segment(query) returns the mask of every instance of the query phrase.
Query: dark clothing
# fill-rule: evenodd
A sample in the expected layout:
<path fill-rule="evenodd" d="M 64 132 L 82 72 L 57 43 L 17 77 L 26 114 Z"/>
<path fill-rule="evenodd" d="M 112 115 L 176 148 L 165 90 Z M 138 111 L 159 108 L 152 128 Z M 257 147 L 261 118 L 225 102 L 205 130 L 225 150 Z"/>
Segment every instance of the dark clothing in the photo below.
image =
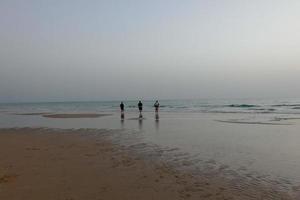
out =
<path fill-rule="evenodd" d="M 139 111 L 142 111 L 143 105 L 140 101 L 138 104 Z"/>
<path fill-rule="evenodd" d="M 124 111 L 124 104 L 122 103 L 121 102 L 120 107 L 121 111 Z"/>

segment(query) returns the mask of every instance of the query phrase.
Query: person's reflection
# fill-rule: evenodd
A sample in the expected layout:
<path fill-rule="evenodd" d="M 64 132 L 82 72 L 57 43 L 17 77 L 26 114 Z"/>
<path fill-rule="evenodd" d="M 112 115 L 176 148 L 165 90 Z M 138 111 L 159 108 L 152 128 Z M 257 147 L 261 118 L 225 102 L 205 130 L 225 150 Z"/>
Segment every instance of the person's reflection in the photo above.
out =
<path fill-rule="evenodd" d="M 159 121 L 159 115 L 157 111 L 155 114 L 155 120 L 158 121 Z"/>
<path fill-rule="evenodd" d="M 125 116 L 123 112 L 121 114 L 121 128 L 124 129 L 124 120 Z"/>
<path fill-rule="evenodd" d="M 143 126 L 143 118 L 141 116 L 138 120 L 139 124 L 139 129 L 142 130 Z"/>
<path fill-rule="evenodd" d="M 157 132 L 159 129 L 159 115 L 157 111 L 155 114 L 155 126 Z"/>

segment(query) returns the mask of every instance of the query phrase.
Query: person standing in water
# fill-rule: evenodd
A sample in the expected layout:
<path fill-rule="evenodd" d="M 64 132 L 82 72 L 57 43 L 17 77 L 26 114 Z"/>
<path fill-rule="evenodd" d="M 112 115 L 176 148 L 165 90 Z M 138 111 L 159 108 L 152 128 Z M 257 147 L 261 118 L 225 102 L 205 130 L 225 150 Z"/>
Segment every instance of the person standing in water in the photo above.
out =
<path fill-rule="evenodd" d="M 121 113 L 125 112 L 124 111 L 124 104 L 125 103 L 121 102 L 120 107 Z"/>
<path fill-rule="evenodd" d="M 155 112 L 158 112 L 159 107 L 159 103 L 158 100 L 157 100 L 154 105 L 155 109 Z"/>
<path fill-rule="evenodd" d="M 143 105 L 141 101 L 139 101 L 138 106 L 139 111 L 140 113 L 140 117 L 142 117 L 142 113 Z"/>
<path fill-rule="evenodd" d="M 124 119 L 124 103 L 122 101 L 120 105 L 121 115 L 121 119 Z"/>
<path fill-rule="evenodd" d="M 155 109 L 155 119 L 157 123 L 159 120 L 159 116 L 158 112 L 159 108 L 159 104 L 158 100 L 157 100 L 154 105 Z"/>

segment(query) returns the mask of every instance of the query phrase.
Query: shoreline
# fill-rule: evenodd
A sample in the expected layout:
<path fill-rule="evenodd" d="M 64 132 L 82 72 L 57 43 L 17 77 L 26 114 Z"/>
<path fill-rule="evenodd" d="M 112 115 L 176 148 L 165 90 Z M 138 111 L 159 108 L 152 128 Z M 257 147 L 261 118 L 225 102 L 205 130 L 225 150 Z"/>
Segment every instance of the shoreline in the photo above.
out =
<path fill-rule="evenodd" d="M 233 185 L 219 177 L 196 177 L 187 172 L 177 170 L 162 161 L 148 162 L 109 140 L 107 135 L 113 134 L 116 130 L 86 129 L 75 129 L 25 128 L 0 129 L 0 199 L 8 199 L 13 200 L 22 199 L 34 200 L 41 199 L 45 200 L 61 199 L 65 200 L 90 199 L 199 199 L 255 199 L 264 197 L 264 199 L 293 199 L 290 195 L 279 192 L 273 193 L 267 193 L 267 188 L 262 188 L 258 192 L 256 188 L 249 188 L 245 191 L 241 191 Z"/>

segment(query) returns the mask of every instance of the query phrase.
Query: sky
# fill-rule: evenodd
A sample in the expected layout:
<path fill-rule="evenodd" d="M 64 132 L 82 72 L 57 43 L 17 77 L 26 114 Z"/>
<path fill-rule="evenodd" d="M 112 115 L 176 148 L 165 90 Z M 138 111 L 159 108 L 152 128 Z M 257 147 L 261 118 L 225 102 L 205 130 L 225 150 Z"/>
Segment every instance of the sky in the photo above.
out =
<path fill-rule="evenodd" d="M 149 1 L 139 0 L 44 0 L 0 0 L 0 102 L 63 101 L 133 100 L 138 99 L 181 99 L 204 98 L 300 98 L 300 0 L 170 0 L 153 0 Z"/>

